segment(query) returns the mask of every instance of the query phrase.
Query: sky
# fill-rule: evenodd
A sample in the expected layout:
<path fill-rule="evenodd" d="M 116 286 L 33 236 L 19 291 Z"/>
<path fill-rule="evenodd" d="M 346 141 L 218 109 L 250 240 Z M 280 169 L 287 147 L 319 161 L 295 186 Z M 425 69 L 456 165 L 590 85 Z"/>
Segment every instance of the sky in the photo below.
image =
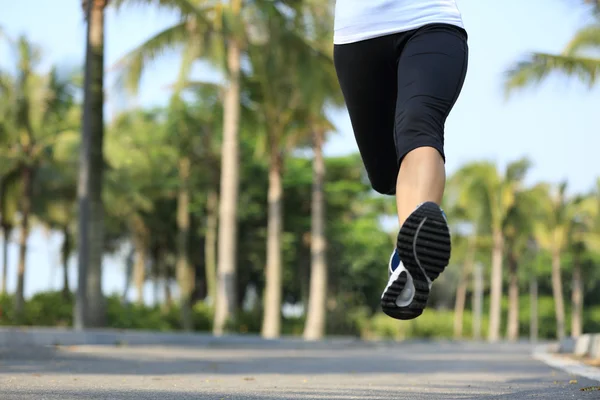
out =
<path fill-rule="evenodd" d="M 595 162 L 600 146 L 598 127 L 598 101 L 600 89 L 589 89 L 578 81 L 555 75 L 537 87 L 523 90 L 506 99 L 503 93 L 503 76 L 508 67 L 531 51 L 559 53 L 577 29 L 590 22 L 589 13 L 575 0 L 506 0 L 500 3 L 477 0 L 457 0 L 469 37 L 470 58 L 464 88 L 446 124 L 446 152 L 448 174 L 466 162 L 485 159 L 495 161 L 500 168 L 525 155 L 534 163 L 526 182 L 547 181 L 551 182 L 568 181 L 570 193 L 589 191 L 600 174 L 600 162 Z M 53 64 L 66 68 L 75 68 L 83 64 L 84 46 L 84 25 L 80 0 L 0 0 L 0 25 L 10 37 L 23 34 L 43 48 L 44 69 Z M 108 11 L 106 18 L 106 66 L 108 73 L 107 111 L 109 116 L 114 114 L 125 100 L 115 92 L 112 68 L 118 60 L 142 42 L 174 21 L 173 16 L 159 11 L 136 7 Z M 60 287 L 61 281 L 59 263 L 61 236 L 53 233 L 48 241 L 43 232 L 35 229 L 30 240 L 25 287 L 26 296 L 41 290 Z M 151 105 L 164 103 L 168 98 L 167 86 L 175 77 L 178 66 L 177 53 L 167 54 L 152 66 L 143 77 L 138 97 L 126 100 L 128 105 Z M 357 151 L 347 112 L 342 109 L 330 112 L 337 129 L 327 142 L 325 150 L 327 155 L 340 155 Z M 123 262 L 120 256 L 105 258 L 103 286 L 106 293 L 121 292 L 124 285 Z M 11 292 L 16 286 L 17 246 L 11 237 L 8 287 Z M 0 67 L 9 68 L 12 56 L 6 45 L 0 43 Z M 214 79 L 216 75 L 202 68 L 196 68 L 193 76 L 204 79 Z M 71 260 L 71 283 L 76 281 L 75 260 Z M 150 297 L 152 288 L 148 285 L 146 292 Z"/>

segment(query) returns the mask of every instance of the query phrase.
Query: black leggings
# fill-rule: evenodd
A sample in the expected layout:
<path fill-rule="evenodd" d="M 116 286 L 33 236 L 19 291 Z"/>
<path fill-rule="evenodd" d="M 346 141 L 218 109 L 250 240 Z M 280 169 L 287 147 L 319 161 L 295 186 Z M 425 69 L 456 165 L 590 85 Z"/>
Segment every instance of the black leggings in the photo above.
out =
<path fill-rule="evenodd" d="M 334 59 L 339 82 L 345 99 L 359 150 L 373 188 L 381 194 L 395 194 L 396 181 L 401 162 L 405 155 L 418 147 L 432 147 L 438 150 L 445 162 L 444 145 L 444 128 L 445 122 L 461 91 L 466 74 L 468 59 L 467 33 L 462 28 L 444 24 L 432 24 L 413 30 L 353 43 L 334 46 Z"/>

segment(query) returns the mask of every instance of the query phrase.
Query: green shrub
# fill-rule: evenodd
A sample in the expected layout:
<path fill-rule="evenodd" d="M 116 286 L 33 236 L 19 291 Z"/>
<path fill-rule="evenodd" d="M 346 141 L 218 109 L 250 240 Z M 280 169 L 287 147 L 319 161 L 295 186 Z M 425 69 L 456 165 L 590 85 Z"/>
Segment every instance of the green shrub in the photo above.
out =
<path fill-rule="evenodd" d="M 212 331 L 214 312 L 213 308 L 205 302 L 200 301 L 196 303 L 193 307 L 193 313 L 194 329 L 197 331 Z"/>
<path fill-rule="evenodd" d="M 14 317 L 13 313 L 14 309 L 13 297 L 9 295 L 3 294 L 0 297 L 0 325 L 13 325 Z"/>
<path fill-rule="evenodd" d="M 400 321 L 393 319 L 382 313 L 377 313 L 365 324 L 363 326 L 361 333 L 361 338 L 368 340 L 402 340 L 408 337 L 407 329 L 408 325 L 406 321 Z"/>
<path fill-rule="evenodd" d="M 412 338 L 449 338 L 453 336 L 454 313 L 450 310 L 427 309 L 419 318 L 409 321 L 397 321 L 381 313 L 371 314 L 368 307 L 356 307 L 350 308 L 338 307 L 328 312 L 326 322 L 327 335 L 350 335 L 372 340 L 377 339 L 402 340 Z M 10 295 L 0 295 L 0 325 L 53 326 L 72 326 L 73 295 L 66 296 L 60 291 L 38 293 L 25 302 L 23 319 L 17 322 L 14 316 L 14 297 Z M 119 296 L 114 295 L 106 298 L 107 327 L 119 329 L 136 329 L 160 331 L 177 331 L 182 329 L 180 308 L 178 304 L 155 306 L 146 306 L 134 304 L 123 304 Z M 540 339 L 554 339 L 556 335 L 556 326 L 554 310 L 554 299 L 550 296 L 542 296 L 538 298 L 539 334 Z M 262 313 L 258 311 L 240 312 L 236 318 L 228 322 L 227 327 L 228 332 L 259 334 L 262 326 Z M 213 308 L 202 301 L 193 305 L 194 330 L 207 332 L 212 330 Z M 600 306 L 591 306 L 584 309 L 584 332 L 600 332 Z M 530 303 L 527 294 L 520 297 L 519 309 L 520 335 L 526 338 L 529 334 Z M 303 333 L 305 322 L 304 316 L 299 318 L 282 318 L 281 334 L 299 336 Z M 472 338 L 472 313 L 466 309 L 463 320 L 463 338 Z M 485 307 L 481 325 L 482 338 L 487 336 L 489 318 Z M 502 335 L 506 333 L 507 303 L 504 299 L 502 318 Z M 567 304 L 567 333 L 570 327 L 570 311 Z"/>
<path fill-rule="evenodd" d="M 584 333 L 595 333 L 600 332 L 600 306 L 596 306 L 588 308 L 584 312 L 584 325 L 583 329 Z"/>
<path fill-rule="evenodd" d="M 413 320 L 409 321 L 410 333 L 410 337 L 417 338 L 452 338 L 453 336 L 454 313 L 450 311 L 427 310 L 419 317 Z"/>
<path fill-rule="evenodd" d="M 72 326 L 73 302 L 73 297 L 69 293 L 66 297 L 62 292 L 41 292 L 34 295 L 30 300 L 25 303 L 25 316 L 23 321 L 25 325 L 50 326 L 54 326 L 67 327 Z"/>

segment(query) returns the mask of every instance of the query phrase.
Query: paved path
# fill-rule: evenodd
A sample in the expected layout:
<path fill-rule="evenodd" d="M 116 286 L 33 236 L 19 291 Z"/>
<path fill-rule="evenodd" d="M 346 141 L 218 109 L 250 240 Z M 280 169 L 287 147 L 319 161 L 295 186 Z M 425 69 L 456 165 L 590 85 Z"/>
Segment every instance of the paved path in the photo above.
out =
<path fill-rule="evenodd" d="M 353 344 L 349 343 L 304 345 L 292 344 L 222 344 L 202 347 L 184 347 L 84 346 L 57 348 L 0 349 L 0 400 L 161 399 L 237 399 L 241 400 L 304 399 L 350 400 L 399 399 L 447 400 L 458 399 L 600 399 L 600 392 L 582 392 L 580 388 L 600 384 L 557 371 L 532 358 L 530 345 L 500 345 L 448 343 Z"/>

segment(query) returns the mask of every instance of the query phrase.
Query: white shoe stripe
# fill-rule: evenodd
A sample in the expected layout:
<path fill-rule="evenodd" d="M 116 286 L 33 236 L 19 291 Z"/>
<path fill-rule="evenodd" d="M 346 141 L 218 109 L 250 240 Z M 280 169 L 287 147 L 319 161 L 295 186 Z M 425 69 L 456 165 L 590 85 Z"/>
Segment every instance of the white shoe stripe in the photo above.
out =
<path fill-rule="evenodd" d="M 407 281 L 405 286 L 398 297 L 397 297 L 395 302 L 398 307 L 405 307 L 409 306 L 412 302 L 416 291 L 414 285 L 413 279 L 410 273 L 404 266 L 402 262 L 400 262 L 399 266 L 395 269 L 389 278 L 387 285 L 383 292 L 381 297 L 383 297 L 394 282 L 397 281 L 400 275 L 404 271 L 407 275 Z M 410 296 L 406 301 L 402 301 L 403 294 L 407 294 Z"/>

